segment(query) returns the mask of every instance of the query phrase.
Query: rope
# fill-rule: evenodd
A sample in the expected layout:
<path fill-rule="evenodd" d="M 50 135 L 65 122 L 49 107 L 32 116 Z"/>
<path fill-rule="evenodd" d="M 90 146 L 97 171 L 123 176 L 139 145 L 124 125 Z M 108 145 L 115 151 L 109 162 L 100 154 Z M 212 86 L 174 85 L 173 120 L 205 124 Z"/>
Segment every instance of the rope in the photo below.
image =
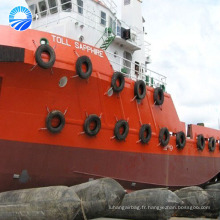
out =
<path fill-rule="evenodd" d="M 83 203 L 82 199 L 81 198 L 80 202 L 83 216 L 84 220 L 87 220 L 87 218 L 84 210 Z"/>

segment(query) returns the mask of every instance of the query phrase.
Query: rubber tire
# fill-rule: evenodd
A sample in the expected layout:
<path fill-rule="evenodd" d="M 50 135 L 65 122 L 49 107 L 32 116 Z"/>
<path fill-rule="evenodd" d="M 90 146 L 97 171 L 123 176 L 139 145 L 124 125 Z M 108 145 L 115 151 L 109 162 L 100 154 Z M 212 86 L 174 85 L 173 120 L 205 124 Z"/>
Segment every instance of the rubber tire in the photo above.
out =
<path fill-rule="evenodd" d="M 124 75 L 123 74 L 119 72 L 115 72 L 112 77 L 111 86 L 114 92 L 118 93 L 122 91 L 124 89 L 125 83 Z M 121 81 L 120 82 L 120 86 L 117 86 L 117 80 Z"/>
<path fill-rule="evenodd" d="M 139 133 L 139 137 L 141 141 L 141 143 L 145 144 L 149 143 L 150 139 L 151 139 L 152 133 L 151 126 L 149 124 L 145 124 L 141 126 Z M 145 132 L 147 132 L 147 136 L 145 136 Z"/>
<path fill-rule="evenodd" d="M 164 94 L 163 90 L 159 87 L 157 88 L 155 88 L 154 92 L 154 94 L 153 98 L 154 96 L 154 101 L 155 105 L 162 105 L 164 102 Z"/>
<path fill-rule="evenodd" d="M 46 127 L 48 130 L 49 131 L 54 134 L 60 133 L 63 129 L 65 125 L 65 117 L 63 113 L 57 110 L 55 110 L 49 113 L 48 114 L 46 120 Z M 59 118 L 60 121 L 59 126 L 55 127 L 54 128 L 51 124 L 52 119 L 56 117 Z"/>
<path fill-rule="evenodd" d="M 141 100 L 145 98 L 146 94 L 146 85 L 144 81 L 142 80 L 138 80 L 140 81 L 136 81 L 134 87 L 134 96 L 136 96 L 136 99 Z M 140 92 L 140 87 L 142 91 L 142 95 Z"/>
<path fill-rule="evenodd" d="M 96 136 L 99 132 L 101 128 L 101 122 L 100 117 L 99 117 L 96 115 L 89 115 L 86 119 L 84 123 L 84 129 L 85 133 L 89 136 Z M 92 130 L 90 129 L 90 125 L 93 121 L 94 122 L 96 123 L 96 127 Z"/>
<path fill-rule="evenodd" d="M 91 76 L 93 69 L 92 63 L 89 57 L 85 56 L 82 56 L 78 58 L 76 62 L 76 72 L 79 77 L 83 79 L 87 79 Z M 87 72 L 83 72 L 82 67 L 82 66 L 84 63 L 87 67 Z"/>
<path fill-rule="evenodd" d="M 129 132 L 129 125 L 127 121 L 123 120 L 119 120 L 116 124 L 115 126 L 114 133 L 115 136 L 117 140 L 121 141 L 125 140 Z M 124 131 L 123 134 L 120 134 L 120 131 L 119 131 L 121 127 L 124 127 Z"/>
<path fill-rule="evenodd" d="M 162 147 L 163 146 L 164 147 L 168 145 L 169 143 L 170 137 L 169 130 L 165 127 L 163 128 L 161 128 L 159 135 L 159 141 Z M 164 134 L 166 138 L 164 141 Z"/>
<path fill-rule="evenodd" d="M 185 147 L 186 143 L 186 137 L 185 133 L 181 131 L 182 132 L 178 132 L 176 135 L 176 144 L 178 149 L 183 149 Z"/>
<path fill-rule="evenodd" d="M 214 152 L 216 147 L 216 141 L 214 137 L 211 137 L 210 139 L 209 137 L 208 146 L 210 152 Z"/>
<path fill-rule="evenodd" d="M 41 68 L 46 69 L 52 68 L 55 62 L 56 58 L 55 52 L 53 48 L 49 45 L 45 44 L 41 45 L 37 48 L 37 49 L 35 53 L 35 59 L 37 63 Z M 41 57 L 42 53 L 44 53 L 44 52 L 48 53 L 50 57 L 50 60 L 48 62 L 44 62 L 42 58 Z"/>
<path fill-rule="evenodd" d="M 198 150 L 203 151 L 205 147 L 205 139 L 203 135 L 198 135 L 197 138 L 197 146 Z"/>

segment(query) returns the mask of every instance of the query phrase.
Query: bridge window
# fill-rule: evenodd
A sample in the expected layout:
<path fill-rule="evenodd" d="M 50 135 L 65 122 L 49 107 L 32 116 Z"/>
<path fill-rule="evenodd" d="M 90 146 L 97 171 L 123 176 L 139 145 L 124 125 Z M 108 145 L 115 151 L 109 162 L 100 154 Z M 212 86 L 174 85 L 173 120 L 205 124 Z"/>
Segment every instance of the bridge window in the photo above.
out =
<path fill-rule="evenodd" d="M 78 8 L 78 13 L 83 14 L 83 1 L 81 0 L 77 0 Z"/>
<path fill-rule="evenodd" d="M 30 9 L 33 16 L 33 20 L 35 20 L 36 19 L 38 15 L 37 16 L 38 12 L 37 9 L 37 5 L 35 4 L 33 4 L 29 6 Z"/>
<path fill-rule="evenodd" d="M 53 14 L 58 12 L 57 5 L 57 1 L 55 0 L 48 0 L 49 7 L 50 9 L 50 13 Z"/>
<path fill-rule="evenodd" d="M 61 0 L 62 8 L 62 10 L 66 11 L 70 11 L 72 9 L 72 5 L 71 0 Z"/>
<path fill-rule="evenodd" d="M 106 26 L 106 13 L 102 11 L 101 12 L 101 24 Z"/>
<path fill-rule="evenodd" d="M 43 17 L 47 15 L 47 6 L 45 1 L 41 1 L 37 4 L 39 4 L 40 13 L 41 17 Z"/>

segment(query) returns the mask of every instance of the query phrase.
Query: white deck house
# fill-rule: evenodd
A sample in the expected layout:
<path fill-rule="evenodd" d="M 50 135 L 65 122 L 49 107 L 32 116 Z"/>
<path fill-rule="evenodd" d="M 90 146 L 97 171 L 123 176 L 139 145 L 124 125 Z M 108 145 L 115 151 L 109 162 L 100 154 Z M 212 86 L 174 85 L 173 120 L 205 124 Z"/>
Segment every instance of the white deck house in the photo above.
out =
<path fill-rule="evenodd" d="M 145 41 L 144 22 L 141 10 L 141 0 L 123 0 L 121 8 L 121 21 L 117 17 L 118 8 L 114 1 L 110 0 L 30 0 L 26 0 L 33 16 L 32 28 L 60 35 L 101 48 L 105 51 L 115 71 L 123 72 L 126 76 L 132 78 L 133 80 L 142 79 L 146 81 L 148 85 L 155 86 L 166 84 L 166 77 L 163 76 L 147 69 L 147 66 L 150 62 L 150 50 L 149 48 L 150 44 Z"/>

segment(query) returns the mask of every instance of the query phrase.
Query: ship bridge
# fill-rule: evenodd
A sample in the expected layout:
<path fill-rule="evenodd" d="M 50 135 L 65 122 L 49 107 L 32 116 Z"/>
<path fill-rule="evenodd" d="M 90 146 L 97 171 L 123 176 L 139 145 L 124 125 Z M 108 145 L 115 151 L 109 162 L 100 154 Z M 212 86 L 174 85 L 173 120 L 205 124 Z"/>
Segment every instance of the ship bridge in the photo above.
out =
<path fill-rule="evenodd" d="M 130 26 L 116 17 L 117 5 L 111 0 L 103 0 L 102 2 L 97 0 L 28 0 L 27 3 L 33 15 L 33 23 L 32 28 L 58 34 L 66 37 L 99 47 L 105 50 L 109 47 L 113 40 L 117 43 L 124 46 L 128 50 L 133 52 L 137 50 L 141 50 L 142 43 L 139 36 L 142 31 Z"/>

